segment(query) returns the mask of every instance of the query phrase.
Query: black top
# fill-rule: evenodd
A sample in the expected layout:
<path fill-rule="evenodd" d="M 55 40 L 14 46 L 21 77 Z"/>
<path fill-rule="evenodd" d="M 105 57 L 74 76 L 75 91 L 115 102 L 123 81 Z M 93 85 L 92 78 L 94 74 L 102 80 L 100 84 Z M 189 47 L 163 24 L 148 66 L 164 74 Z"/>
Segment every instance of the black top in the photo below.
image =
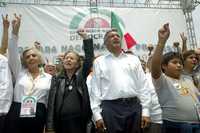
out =
<path fill-rule="evenodd" d="M 76 117 L 80 117 L 81 111 L 81 104 L 78 92 L 75 84 L 76 82 L 75 83 L 76 79 L 76 76 L 74 75 L 71 80 L 68 78 L 64 79 L 66 80 L 65 84 L 65 88 L 64 92 L 62 105 L 61 112 L 61 116 L 60 116 L 62 120 L 64 120 Z"/>
<path fill-rule="evenodd" d="M 93 41 L 92 39 L 88 39 L 83 41 L 84 43 L 85 61 L 84 59 L 83 66 L 75 73 L 76 77 L 74 81 L 73 82 L 73 87 L 72 91 L 70 95 L 66 97 L 66 92 L 65 94 L 66 87 L 67 89 L 66 84 L 68 84 L 68 81 L 66 81 L 66 73 L 62 73 L 58 75 L 52 77 L 51 85 L 49 95 L 47 113 L 48 111 L 47 116 L 46 129 L 49 130 L 56 130 L 60 127 L 57 125 L 61 119 L 61 115 L 67 115 L 71 112 L 72 114 L 72 111 L 76 113 L 77 114 L 80 109 L 79 108 L 80 106 L 81 110 L 80 117 L 81 115 L 80 121 L 86 126 L 89 120 L 91 120 L 92 112 L 90 106 L 89 96 L 87 87 L 86 82 L 86 80 L 92 66 L 93 61 L 94 57 L 93 46 Z M 78 104 L 78 106 L 74 107 L 70 105 Z M 61 109 L 63 113 L 61 114 Z M 69 90 L 69 85 L 68 88 Z"/>

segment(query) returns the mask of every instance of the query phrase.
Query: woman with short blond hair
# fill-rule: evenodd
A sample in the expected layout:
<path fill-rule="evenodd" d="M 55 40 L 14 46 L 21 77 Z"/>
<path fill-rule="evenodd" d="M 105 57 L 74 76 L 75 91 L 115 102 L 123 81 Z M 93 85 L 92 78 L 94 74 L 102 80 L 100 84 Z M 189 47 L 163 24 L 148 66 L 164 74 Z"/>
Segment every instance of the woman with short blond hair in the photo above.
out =
<path fill-rule="evenodd" d="M 43 71 L 40 70 L 39 66 L 42 62 L 42 57 L 40 52 L 34 47 L 28 48 L 22 54 L 21 60 L 17 49 L 19 28 L 20 28 L 21 17 L 16 15 L 15 14 L 15 19 L 12 23 L 12 36 L 8 47 L 9 57 L 9 62 L 14 78 L 15 82 L 14 95 L 13 102 L 10 110 L 8 114 L 8 119 L 6 125 L 6 133 L 43 133 L 45 123 L 46 115 L 46 107 L 48 99 L 48 95 L 50 87 L 51 80 L 51 76 Z"/>

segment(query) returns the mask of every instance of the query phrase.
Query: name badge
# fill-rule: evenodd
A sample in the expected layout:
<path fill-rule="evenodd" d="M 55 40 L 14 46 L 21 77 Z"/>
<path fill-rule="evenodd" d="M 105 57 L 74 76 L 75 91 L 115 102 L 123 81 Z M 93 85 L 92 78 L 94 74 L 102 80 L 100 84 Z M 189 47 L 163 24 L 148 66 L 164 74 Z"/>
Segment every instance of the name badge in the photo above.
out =
<path fill-rule="evenodd" d="M 199 120 L 200 122 L 200 103 L 196 103 L 195 105 L 197 113 Z"/>
<path fill-rule="evenodd" d="M 37 101 L 36 97 L 32 96 L 23 96 L 21 103 L 20 117 L 35 117 L 36 113 L 36 109 Z"/>

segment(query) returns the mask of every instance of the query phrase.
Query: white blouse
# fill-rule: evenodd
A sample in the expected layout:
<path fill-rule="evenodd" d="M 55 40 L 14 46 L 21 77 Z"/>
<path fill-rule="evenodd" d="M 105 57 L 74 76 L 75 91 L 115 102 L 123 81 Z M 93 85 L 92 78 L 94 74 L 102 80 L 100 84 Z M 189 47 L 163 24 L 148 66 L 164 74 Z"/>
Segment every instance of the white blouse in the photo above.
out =
<path fill-rule="evenodd" d="M 23 96 L 32 96 L 36 97 L 38 103 L 44 103 L 46 106 L 48 101 L 48 96 L 50 88 L 51 80 L 51 75 L 41 71 L 39 76 L 34 79 L 33 79 L 31 75 L 28 71 L 27 69 L 23 68 L 21 63 L 20 56 L 18 52 L 18 37 L 14 35 L 12 35 L 12 37 L 10 40 L 8 48 L 9 56 L 9 60 L 8 60 L 12 70 L 15 81 L 14 94 L 14 101 L 17 102 L 21 102 Z"/>

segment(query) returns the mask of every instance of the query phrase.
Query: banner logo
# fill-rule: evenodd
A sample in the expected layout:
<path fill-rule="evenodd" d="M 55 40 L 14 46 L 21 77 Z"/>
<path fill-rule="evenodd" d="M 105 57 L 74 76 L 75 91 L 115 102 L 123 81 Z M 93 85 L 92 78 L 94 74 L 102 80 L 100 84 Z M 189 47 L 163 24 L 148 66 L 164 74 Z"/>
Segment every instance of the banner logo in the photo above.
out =
<path fill-rule="evenodd" d="M 102 9 L 94 7 L 92 7 L 77 13 L 72 19 L 69 25 L 68 39 L 71 41 L 74 41 L 73 46 L 74 47 L 76 47 L 78 44 L 80 47 L 80 40 L 81 40 L 80 36 L 76 33 L 79 28 L 84 28 L 88 34 L 89 38 L 93 38 L 94 46 L 95 53 L 104 53 L 105 51 L 105 46 L 103 45 L 104 41 L 103 43 L 104 34 L 111 28 L 111 11 L 106 9 Z M 122 19 L 120 19 L 120 23 L 124 26 Z M 75 49 L 80 52 L 80 48 L 79 50 Z"/>

